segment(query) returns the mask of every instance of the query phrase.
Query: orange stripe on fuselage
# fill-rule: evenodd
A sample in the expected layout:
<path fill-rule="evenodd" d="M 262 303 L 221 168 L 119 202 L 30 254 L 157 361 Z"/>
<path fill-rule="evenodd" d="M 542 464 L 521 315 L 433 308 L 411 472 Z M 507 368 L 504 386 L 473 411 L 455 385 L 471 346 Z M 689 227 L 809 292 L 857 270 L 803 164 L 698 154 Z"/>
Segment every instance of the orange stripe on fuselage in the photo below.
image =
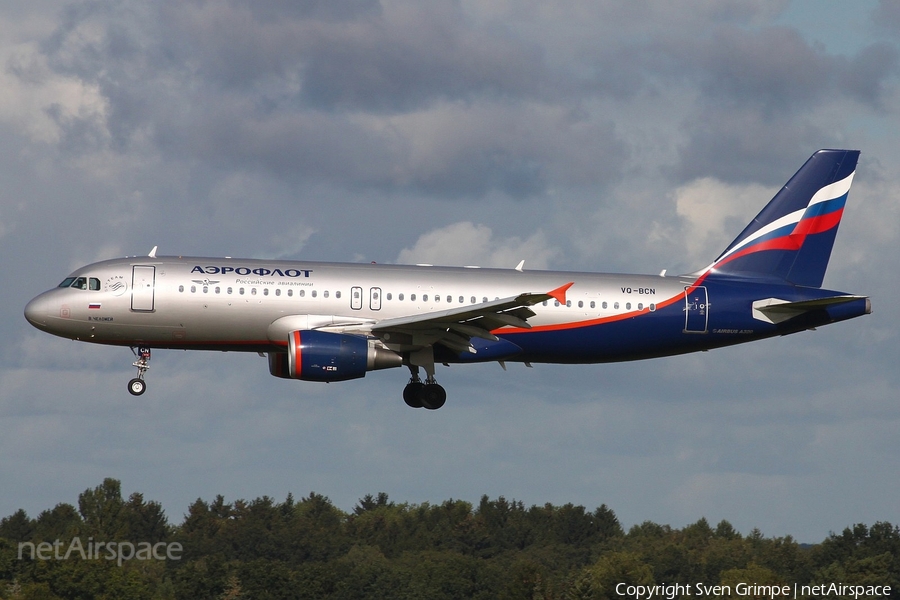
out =
<path fill-rule="evenodd" d="M 639 310 L 606 317 L 548 325 L 537 326 L 530 328 L 501 328 L 491 331 L 492 334 L 497 335 L 556 331 L 574 329 L 615 322 L 631 318 L 635 318 L 641 315 L 650 313 L 649 307 Z M 656 311 L 684 299 L 684 294 L 679 294 L 656 304 Z M 686 287 L 686 292 L 695 289 L 706 275 L 706 274 L 691 285 Z"/>

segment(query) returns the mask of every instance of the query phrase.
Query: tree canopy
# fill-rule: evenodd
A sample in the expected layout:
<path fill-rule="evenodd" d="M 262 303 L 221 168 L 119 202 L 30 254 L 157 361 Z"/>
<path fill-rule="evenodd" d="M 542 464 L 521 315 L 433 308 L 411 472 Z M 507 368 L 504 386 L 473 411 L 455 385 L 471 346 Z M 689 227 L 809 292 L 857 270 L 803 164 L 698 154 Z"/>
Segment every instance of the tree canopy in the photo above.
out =
<path fill-rule="evenodd" d="M 801 545 L 789 536 L 765 538 L 757 529 L 744 536 L 725 520 L 712 527 L 704 518 L 679 530 L 648 521 L 624 531 L 613 511 L 604 504 L 592 511 L 572 504 L 527 507 L 520 501 L 483 496 L 477 505 L 462 500 L 417 504 L 392 502 L 385 493 L 364 496 L 349 513 L 335 507 L 327 497 L 314 493 L 296 500 L 290 493 L 282 503 L 266 496 L 252 500 L 196 499 L 179 525 L 170 523 L 161 506 L 136 492 L 123 499 L 120 481 L 108 479 L 79 495 L 77 507 L 63 502 L 31 519 L 22 509 L 0 520 L 0 599 L 188 599 L 337 599 L 362 598 L 607 599 L 628 597 L 616 593 L 617 585 L 687 584 L 702 581 L 707 585 L 832 583 L 891 586 L 891 598 L 900 586 L 900 528 L 889 523 L 856 524 L 814 545 Z"/>

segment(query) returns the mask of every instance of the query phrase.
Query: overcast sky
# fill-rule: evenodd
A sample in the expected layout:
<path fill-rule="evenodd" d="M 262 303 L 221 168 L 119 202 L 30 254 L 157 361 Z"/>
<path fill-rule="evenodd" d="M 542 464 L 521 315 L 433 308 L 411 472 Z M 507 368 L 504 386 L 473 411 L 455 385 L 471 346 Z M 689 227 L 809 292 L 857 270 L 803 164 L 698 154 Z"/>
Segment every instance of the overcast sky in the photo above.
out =
<path fill-rule="evenodd" d="M 23 507 L 33 516 L 111 477 L 161 503 L 176 524 L 194 499 L 323 494 L 347 511 L 365 494 L 385 491 L 396 502 L 419 503 L 502 495 L 529 503 L 609 505 L 626 527 L 647 520 L 681 527 L 700 518 L 815 543 L 855 522 L 900 521 L 900 383 L 897 298 L 900 266 L 900 5 L 891 2 L 619 1 L 175 0 L 11 0 L 0 4 L 0 329 L 0 517 Z M 53 338 L 30 327 L 21 314 L 26 302 L 87 262 L 150 251 L 171 254 L 497 266 L 642 273 L 689 272 L 708 264 L 815 150 L 826 147 L 859 148 L 862 153 L 825 286 L 872 297 L 874 315 L 787 337 L 695 355 L 624 364 L 577 366 L 494 364 L 438 368 L 450 399 L 441 411 L 411 410 L 401 400 L 407 369 L 375 372 L 363 379 L 330 385 L 275 379 L 255 354 L 156 351 L 143 398 L 128 395 L 132 353 Z"/>

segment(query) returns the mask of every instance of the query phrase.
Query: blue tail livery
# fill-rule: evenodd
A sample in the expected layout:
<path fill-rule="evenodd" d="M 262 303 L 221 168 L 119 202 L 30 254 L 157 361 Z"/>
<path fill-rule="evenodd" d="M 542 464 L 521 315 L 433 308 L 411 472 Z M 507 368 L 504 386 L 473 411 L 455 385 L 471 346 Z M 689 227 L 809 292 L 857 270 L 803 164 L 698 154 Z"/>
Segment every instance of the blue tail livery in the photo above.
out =
<path fill-rule="evenodd" d="M 799 332 L 871 313 L 869 297 L 821 288 L 860 153 L 854 150 L 821 150 L 815 153 L 714 262 L 695 274 L 677 276 L 525 270 L 522 262 L 507 269 L 471 268 L 173 256 L 157 256 L 155 247 L 148 256 L 113 259 L 84 266 L 27 304 L 24 316 L 37 328 L 60 337 L 94 343 L 132 347 L 137 374 L 127 385 L 131 395 L 144 394 L 152 349 L 255 352 L 267 357 L 270 374 L 281 379 L 326 382 L 362 378 L 370 371 L 406 366 L 410 374 L 402 395 L 408 406 L 435 409 L 445 404 L 446 392 L 435 380 L 436 364 L 483 362 L 516 363 L 600 363 L 660 357 L 710 349 Z"/>
<path fill-rule="evenodd" d="M 813 155 L 721 255 L 710 268 L 713 273 L 747 277 L 770 277 L 798 285 L 812 287 L 821 287 L 857 163 L 860 151 L 844 150 L 820 150 Z"/>

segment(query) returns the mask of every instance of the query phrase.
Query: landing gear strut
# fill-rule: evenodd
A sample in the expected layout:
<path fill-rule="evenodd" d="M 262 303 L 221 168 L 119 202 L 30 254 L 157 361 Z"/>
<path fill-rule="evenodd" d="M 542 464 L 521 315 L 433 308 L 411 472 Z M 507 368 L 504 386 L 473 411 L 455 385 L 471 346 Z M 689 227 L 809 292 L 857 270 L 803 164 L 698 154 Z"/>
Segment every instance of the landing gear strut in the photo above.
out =
<path fill-rule="evenodd" d="M 128 392 L 135 396 L 141 396 L 146 390 L 146 384 L 143 378 L 146 371 L 149 370 L 149 363 L 151 356 L 150 348 L 145 347 L 141 347 L 136 350 L 132 346 L 132 351 L 138 359 L 132 365 L 138 369 L 137 377 L 130 380 L 128 384 Z"/>
<path fill-rule="evenodd" d="M 403 399 L 408 406 L 415 408 L 424 408 L 434 410 L 441 408 L 446 400 L 446 390 L 434 380 L 434 371 L 433 354 L 429 364 L 426 356 L 423 365 L 426 370 L 426 379 L 423 384 L 419 376 L 419 365 L 412 362 L 414 356 L 410 356 L 410 363 L 408 367 L 411 373 L 411 377 L 403 392 Z M 422 359 L 421 355 L 415 358 Z"/>

